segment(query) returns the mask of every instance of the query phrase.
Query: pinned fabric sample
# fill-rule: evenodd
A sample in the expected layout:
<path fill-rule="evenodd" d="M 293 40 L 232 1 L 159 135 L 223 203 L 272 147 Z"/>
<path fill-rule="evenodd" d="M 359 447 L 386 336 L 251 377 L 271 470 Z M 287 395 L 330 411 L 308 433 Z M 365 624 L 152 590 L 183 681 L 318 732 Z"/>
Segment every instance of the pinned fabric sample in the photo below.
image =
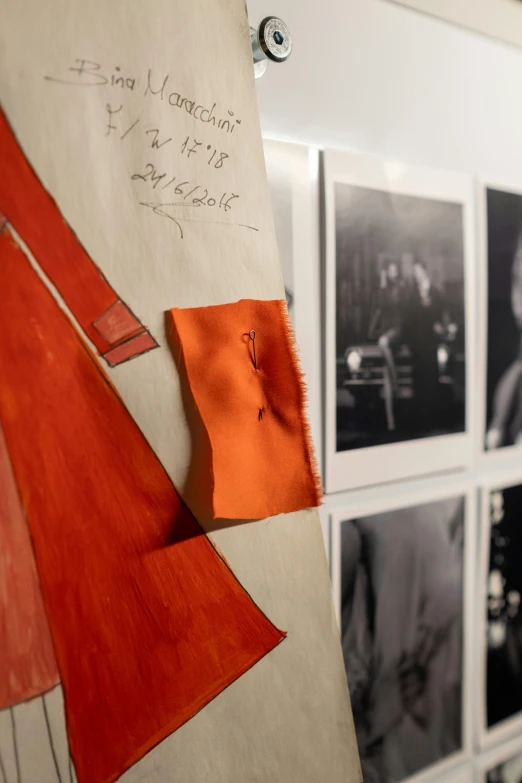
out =
<path fill-rule="evenodd" d="M 111 384 L 7 229 L 0 237 L 0 418 L 22 504 L 30 527 L 59 670 L 64 690 L 69 740 L 79 783 L 110 783 L 274 648 L 284 637 L 246 593 L 181 500 L 164 469 Z"/>
<path fill-rule="evenodd" d="M 45 611 L 29 532 L 19 497 L 3 433 L 0 427 L 0 710 L 39 695 L 52 688 L 58 682 L 59 678 L 47 617 Z"/>
<path fill-rule="evenodd" d="M 157 347 L 157 342 L 125 303 L 123 303 L 84 249 L 62 216 L 53 199 L 43 186 L 24 155 L 3 112 L 0 108 L 0 215 L 4 215 L 37 259 L 42 269 L 59 291 L 84 332 L 104 357 L 109 366 L 114 366 Z"/>
<path fill-rule="evenodd" d="M 305 410 L 305 390 L 299 367 L 285 300 L 264 301 L 245 299 L 232 304 L 171 310 L 174 328 L 171 335 L 174 355 L 183 359 L 180 373 L 184 375 L 200 419 L 194 426 L 195 451 L 206 456 L 198 466 L 200 492 L 208 484 L 211 492 L 206 505 L 213 518 L 256 519 L 319 505 L 321 492 Z"/>

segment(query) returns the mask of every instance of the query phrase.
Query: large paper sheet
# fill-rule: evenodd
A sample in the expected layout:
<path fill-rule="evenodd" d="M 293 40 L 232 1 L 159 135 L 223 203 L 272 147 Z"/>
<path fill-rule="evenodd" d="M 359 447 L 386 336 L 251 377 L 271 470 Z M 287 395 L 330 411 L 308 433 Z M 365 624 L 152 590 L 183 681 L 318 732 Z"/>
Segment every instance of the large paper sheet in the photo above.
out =
<path fill-rule="evenodd" d="M 182 495 L 191 460 L 191 442 L 176 369 L 165 336 L 165 312 L 172 308 L 227 303 L 243 298 L 285 298 L 265 174 L 253 76 L 247 17 L 241 0 L 202 1 L 128 0 L 73 2 L 69 0 L 3 0 L 0 34 L 0 101 L 25 154 L 89 254 L 120 297 L 150 331 L 161 347 L 108 370 L 114 385 Z M 216 530 L 211 534 L 242 584 L 275 625 L 289 633 L 284 642 L 124 775 L 127 781 L 199 781 L 209 778 L 215 783 L 283 780 L 299 782 L 357 783 L 360 774 L 345 677 L 317 511 L 308 511 Z M 29 747 L 33 759 L 48 753 L 47 734 L 34 730 Z M 1 720 L 0 739 L 4 743 L 9 721 Z M 197 497 L 184 496 L 198 517 Z M 50 712 L 51 725 L 60 720 L 60 708 Z M 251 475 L 252 492 L 256 492 L 256 476 Z"/>

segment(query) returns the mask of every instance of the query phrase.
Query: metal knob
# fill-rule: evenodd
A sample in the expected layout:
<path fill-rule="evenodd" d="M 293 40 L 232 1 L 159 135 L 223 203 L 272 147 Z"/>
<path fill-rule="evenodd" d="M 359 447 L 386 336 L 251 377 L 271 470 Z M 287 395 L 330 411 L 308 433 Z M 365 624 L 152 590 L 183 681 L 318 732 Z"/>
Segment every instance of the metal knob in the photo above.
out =
<path fill-rule="evenodd" d="M 263 75 L 267 68 L 268 60 L 280 63 L 288 59 L 292 51 L 292 39 L 288 25 L 276 16 L 268 16 L 262 20 L 257 29 L 250 27 L 255 76 L 256 79 Z"/>

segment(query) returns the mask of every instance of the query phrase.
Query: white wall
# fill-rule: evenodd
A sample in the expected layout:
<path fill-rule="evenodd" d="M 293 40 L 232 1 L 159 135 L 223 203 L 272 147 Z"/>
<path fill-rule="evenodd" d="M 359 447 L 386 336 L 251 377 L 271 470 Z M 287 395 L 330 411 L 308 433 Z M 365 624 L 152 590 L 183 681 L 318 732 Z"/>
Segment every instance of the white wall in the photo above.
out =
<path fill-rule="evenodd" d="M 247 0 L 251 25 L 256 25 L 267 14 L 279 15 L 291 27 L 295 49 L 289 61 L 281 65 L 270 64 L 264 77 L 257 84 L 262 130 L 265 136 L 322 147 L 356 150 L 416 165 L 466 172 L 490 182 L 522 189 L 522 48 L 518 49 L 383 0 Z M 406 497 L 414 490 L 432 492 L 442 484 L 449 489 L 465 479 L 476 486 L 483 481 L 503 480 L 507 472 L 521 471 L 520 451 L 505 450 L 507 454 L 489 455 L 460 472 L 327 496 L 322 514 L 353 504 Z M 314 245 L 310 261 L 319 277 L 319 259 Z M 309 383 L 320 385 L 312 366 L 306 366 Z M 472 668 L 474 683 L 480 682 L 482 671 Z M 319 407 L 311 413 L 321 422 Z M 315 330 L 320 332 L 319 317 L 315 318 Z M 463 768 L 463 781 L 472 768 Z M 478 704 L 469 712 L 475 716 Z M 478 618 L 475 610 L 471 623 Z"/>
<path fill-rule="evenodd" d="M 417 164 L 474 172 L 495 180 L 522 183 L 522 51 L 383 0 L 247 0 L 251 25 L 256 25 L 267 14 L 279 15 L 287 22 L 293 34 L 294 50 L 290 60 L 280 65 L 271 64 L 257 87 L 263 133 L 274 137 L 311 144 L 364 151 Z"/>
<path fill-rule="evenodd" d="M 356 150 L 416 165 L 464 172 L 498 185 L 522 190 L 522 50 L 384 0 L 251 0 L 247 4 L 252 27 L 268 14 L 280 15 L 291 29 L 295 46 L 290 60 L 280 65 L 270 63 L 265 75 L 256 82 L 263 135 L 320 147 Z M 476 483 L 520 466 L 520 450 L 505 449 L 484 459 L 476 459 L 464 473 L 443 479 L 448 482 L 467 477 Z M 337 493 L 326 497 L 323 512 L 361 497 L 394 496 L 411 490 L 411 481 L 353 493 Z M 322 422 L 319 345 L 314 362 L 303 363 L 314 403 L 311 415 L 318 433 Z M 319 289 L 319 251 L 314 242 L 306 263 L 315 267 L 307 273 L 315 278 Z M 310 331 L 320 334 L 320 317 L 315 314 L 307 334 L 296 333 L 300 347 Z M 475 261 L 479 261 L 480 224 L 477 220 Z M 480 362 L 474 368 L 477 389 L 480 376 Z M 437 484 L 441 478 L 427 478 L 420 484 Z M 482 421 L 473 421 L 478 439 L 483 438 L 477 426 Z M 477 341 L 474 363 L 481 349 Z M 315 439 L 320 453 L 322 438 Z M 476 342 L 481 330 L 476 323 Z"/>

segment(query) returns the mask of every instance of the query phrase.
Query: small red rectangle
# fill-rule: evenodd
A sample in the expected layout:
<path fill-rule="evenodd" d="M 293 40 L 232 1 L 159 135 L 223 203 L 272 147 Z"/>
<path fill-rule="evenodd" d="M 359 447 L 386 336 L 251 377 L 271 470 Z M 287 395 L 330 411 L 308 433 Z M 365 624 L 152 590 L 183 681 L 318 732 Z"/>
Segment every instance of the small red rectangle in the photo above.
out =
<path fill-rule="evenodd" d="M 114 367 L 136 356 L 158 347 L 157 343 L 149 332 L 143 332 L 102 355 L 110 366 Z"/>
<path fill-rule="evenodd" d="M 119 342 L 124 339 L 143 329 L 142 325 L 124 302 L 118 300 L 99 317 L 93 323 L 94 328 L 112 345 Z"/>

